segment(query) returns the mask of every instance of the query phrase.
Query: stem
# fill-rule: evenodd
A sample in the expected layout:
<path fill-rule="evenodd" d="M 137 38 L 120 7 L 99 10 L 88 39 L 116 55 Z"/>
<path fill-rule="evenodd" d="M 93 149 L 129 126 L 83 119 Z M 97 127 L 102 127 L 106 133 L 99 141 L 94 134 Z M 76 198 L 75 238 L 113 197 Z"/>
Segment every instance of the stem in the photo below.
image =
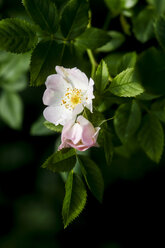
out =
<path fill-rule="evenodd" d="M 99 125 L 100 126 L 104 123 L 110 120 L 114 119 L 114 117 L 112 117 L 108 119 L 102 121 Z"/>
<path fill-rule="evenodd" d="M 91 77 L 93 78 L 94 77 L 97 66 L 97 63 L 95 59 L 91 50 L 92 49 L 87 49 L 87 53 L 91 63 L 92 68 L 91 71 Z"/>

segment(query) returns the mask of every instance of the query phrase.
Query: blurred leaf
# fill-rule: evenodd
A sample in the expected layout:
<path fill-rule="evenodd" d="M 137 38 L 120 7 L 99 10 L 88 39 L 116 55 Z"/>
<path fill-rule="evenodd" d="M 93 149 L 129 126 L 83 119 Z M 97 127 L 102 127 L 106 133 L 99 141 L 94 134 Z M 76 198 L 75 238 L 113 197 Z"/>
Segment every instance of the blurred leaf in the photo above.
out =
<path fill-rule="evenodd" d="M 86 203 L 87 193 L 83 182 L 79 176 L 71 171 L 68 176 L 65 187 L 65 191 L 66 191 L 63 203 L 62 213 L 64 225 L 64 228 L 66 228 L 82 211 Z"/>
<path fill-rule="evenodd" d="M 165 48 L 165 17 L 161 16 L 155 21 L 154 25 L 156 37 L 160 45 L 164 50 Z"/>
<path fill-rule="evenodd" d="M 31 66 L 30 73 L 31 83 L 30 81 L 31 86 L 38 86 L 44 84 L 46 79 L 48 75 L 55 73 L 55 66 L 61 64 L 62 56 L 62 52 L 64 48 L 64 45 L 60 44 L 58 44 L 54 41 L 53 41 L 49 40 L 51 41 L 41 42 L 39 43 L 34 50 L 32 54 L 31 61 Z"/>
<path fill-rule="evenodd" d="M 82 173 L 89 188 L 92 193 L 96 198 L 99 202 L 102 202 L 103 195 L 104 189 L 104 181 L 100 170 L 98 166 L 92 160 L 85 156 L 81 155 L 79 155 L 78 158 L 78 162 L 80 165 Z"/>
<path fill-rule="evenodd" d="M 68 1 L 63 9 L 61 19 L 60 26 L 61 24 L 61 30 L 65 38 L 69 40 L 70 39 L 72 39 L 78 36 L 85 31 L 86 28 L 88 23 L 88 8 L 89 8 L 88 4 L 86 0 L 71 0 L 69 1 Z"/>
<path fill-rule="evenodd" d="M 154 115 L 148 114 L 144 117 L 141 127 L 141 128 L 138 134 L 138 140 L 142 148 L 148 157 L 152 160 L 157 163 L 159 163 L 161 156 L 163 152 L 164 142 L 164 132 L 161 124 L 157 118 Z"/>
<path fill-rule="evenodd" d="M 149 92 L 156 95 L 157 94 L 163 94 L 165 91 L 165 84 L 163 83 L 165 80 L 165 54 L 157 49 L 153 47 L 148 49 L 141 54 L 140 55 L 136 65 L 136 68 L 139 75 L 138 75 L 140 79 L 142 84 L 148 92 Z"/>
<path fill-rule="evenodd" d="M 158 100 L 154 102 L 151 106 L 151 110 L 154 115 L 156 115 L 159 120 L 165 123 L 165 99 L 160 99 L 162 100 Z"/>
<path fill-rule="evenodd" d="M 133 18 L 133 31 L 137 40 L 141 41 L 143 43 L 147 41 L 151 38 L 152 38 L 154 34 L 153 29 L 153 23 L 155 15 L 155 10 L 151 8 L 144 8 L 146 9 L 142 9 L 142 10 L 138 15 Z"/>
<path fill-rule="evenodd" d="M 118 73 L 118 68 L 120 64 L 120 62 L 123 56 L 123 53 L 114 53 L 107 55 L 104 59 L 104 60 L 108 67 L 109 72 L 111 76 L 116 76 Z"/>
<path fill-rule="evenodd" d="M 104 45 L 98 48 L 97 51 L 98 52 L 109 52 L 113 51 L 117 49 L 123 44 L 125 40 L 125 36 L 121 33 L 116 31 L 109 31 L 107 34 L 109 35 L 110 41 Z"/>
<path fill-rule="evenodd" d="M 121 104 L 116 111 L 114 119 L 114 122 L 115 130 L 118 136 L 122 142 L 123 143 L 127 142 L 133 135 L 137 130 L 140 124 L 141 120 L 141 112 L 139 107 L 136 101 L 134 99 L 131 103 Z"/>
<path fill-rule="evenodd" d="M 8 125 L 12 128 L 16 129 L 20 129 L 22 124 L 23 111 L 23 107 L 21 99 L 18 94 L 10 92 L 4 91 L 0 97 L 0 118 Z"/>
<path fill-rule="evenodd" d="M 111 83 L 109 88 L 110 92 L 114 94 L 115 95 L 122 97 L 133 97 L 138 95 L 144 92 L 144 90 L 142 86 L 137 80 L 134 74 L 134 70 L 133 68 L 129 68 L 129 69 L 123 71 L 114 78 Z"/>
<path fill-rule="evenodd" d="M 33 136 L 37 136 L 50 135 L 54 134 L 55 133 L 51 131 L 45 127 L 44 122 L 45 120 L 43 116 L 41 115 L 32 125 L 30 130 L 30 134 Z"/>
<path fill-rule="evenodd" d="M 142 94 L 136 97 L 136 99 L 146 101 L 148 101 L 159 98 L 160 96 L 161 95 L 156 95 L 151 93 L 145 92 L 142 93 Z"/>
<path fill-rule="evenodd" d="M 103 93 L 108 85 L 109 81 L 109 74 L 107 66 L 103 59 L 102 59 L 100 63 L 97 68 L 95 78 L 95 86 L 97 91 L 101 94 Z"/>
<path fill-rule="evenodd" d="M 165 1 L 163 0 L 147 0 L 147 2 L 153 6 L 155 8 L 159 15 L 164 14 L 165 10 Z"/>
<path fill-rule="evenodd" d="M 0 48 L 3 50 L 9 51 L 15 53 L 24 53 L 33 49 L 37 42 L 37 38 L 36 34 L 31 25 L 27 22 L 26 21 L 14 18 L 10 19 L 11 18 L 7 19 L 7 18 L 0 21 Z"/>
<path fill-rule="evenodd" d="M 51 0 L 23 0 L 23 5 L 24 5 L 26 10 L 35 23 L 39 25 L 41 28 L 42 29 L 52 34 L 53 34 L 57 31 L 58 25 L 58 13 L 57 9 L 55 5 Z"/>
<path fill-rule="evenodd" d="M 78 37 L 77 37 L 75 41 L 75 45 L 78 46 L 82 47 L 84 49 L 91 49 L 93 50 L 104 45 L 105 44 L 109 41 L 110 41 L 110 38 L 107 32 L 103 30 L 97 28 L 91 27 L 92 28 L 87 28 L 84 33 L 83 33 Z"/>
<path fill-rule="evenodd" d="M 114 16 L 115 16 L 121 13 L 124 9 L 128 9 L 134 7 L 134 6 L 137 2 L 139 0 L 105 0 L 105 2 L 108 8 L 110 9 Z"/>
<path fill-rule="evenodd" d="M 67 171 L 71 170 L 75 165 L 76 161 L 76 154 L 74 149 L 72 149 L 66 148 L 56 152 L 49 157 L 42 166 L 42 168 L 46 168 L 54 172 L 58 172 Z"/>
<path fill-rule="evenodd" d="M 135 66 L 137 58 L 137 56 L 136 52 L 129 52 L 125 54 L 124 54 L 120 60 L 118 67 L 118 73 L 122 72 L 122 71 L 127 69 L 128 68 L 133 68 Z"/>
<path fill-rule="evenodd" d="M 46 121 L 42 124 L 44 124 L 46 128 L 52 131 L 60 133 L 62 132 L 62 125 L 57 125 L 57 126 L 52 123 L 51 123 L 47 121 Z"/>

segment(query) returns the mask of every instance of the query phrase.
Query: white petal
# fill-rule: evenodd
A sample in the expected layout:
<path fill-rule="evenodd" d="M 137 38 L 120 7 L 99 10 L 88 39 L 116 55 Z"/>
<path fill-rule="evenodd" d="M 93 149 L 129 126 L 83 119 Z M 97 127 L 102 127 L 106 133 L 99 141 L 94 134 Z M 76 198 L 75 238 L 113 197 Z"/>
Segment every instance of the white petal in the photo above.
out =
<path fill-rule="evenodd" d="M 45 83 L 47 88 L 49 88 L 55 91 L 65 91 L 68 85 L 67 84 L 67 83 L 62 76 L 57 74 L 53 74 L 53 75 L 48 76 L 46 81 Z"/>
<path fill-rule="evenodd" d="M 82 104 L 77 104 L 73 111 L 73 115 L 75 116 L 81 113 L 83 110 L 84 109 Z"/>
<path fill-rule="evenodd" d="M 65 80 L 72 85 L 73 88 L 81 89 L 83 90 L 87 90 L 88 84 L 88 79 L 86 75 L 78 69 L 76 67 L 71 69 L 66 68 L 58 66 L 56 66 L 56 69 L 57 73 L 64 77 Z"/>
<path fill-rule="evenodd" d="M 60 104 L 62 100 L 62 98 L 64 94 L 63 92 L 58 92 L 58 91 L 56 92 L 51 89 L 47 88 L 44 93 L 43 98 L 43 103 L 46 105 L 60 105 Z"/>
<path fill-rule="evenodd" d="M 51 106 L 47 107 L 44 111 L 43 114 L 46 120 L 48 120 L 50 122 L 55 124 L 56 125 L 60 124 L 63 125 L 69 120 L 72 119 L 72 115 L 71 111 L 67 110 L 65 107 L 59 106 Z"/>

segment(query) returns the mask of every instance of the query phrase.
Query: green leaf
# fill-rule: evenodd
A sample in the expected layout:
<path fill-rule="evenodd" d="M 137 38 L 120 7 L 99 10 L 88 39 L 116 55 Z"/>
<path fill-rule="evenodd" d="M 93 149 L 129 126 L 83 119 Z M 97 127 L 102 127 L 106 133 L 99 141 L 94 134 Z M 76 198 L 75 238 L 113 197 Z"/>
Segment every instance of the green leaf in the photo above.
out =
<path fill-rule="evenodd" d="M 98 166 L 92 160 L 85 156 L 81 155 L 79 155 L 78 160 L 79 165 L 80 163 L 81 170 L 85 179 L 86 182 L 89 188 L 92 193 L 96 198 L 99 202 L 102 202 L 103 195 L 104 189 L 104 181 L 100 170 Z"/>
<path fill-rule="evenodd" d="M 31 78 L 30 82 L 31 86 L 38 86 L 44 84 L 47 77 L 48 76 L 51 74 L 55 73 L 55 66 L 61 64 L 62 58 L 63 53 L 62 52 L 64 48 L 64 45 L 60 44 L 58 44 L 54 41 L 47 41 L 45 42 L 40 42 L 36 47 L 32 54 L 31 62 L 30 77 Z"/>
<path fill-rule="evenodd" d="M 46 128 L 52 131 L 60 133 L 62 132 L 62 125 L 57 125 L 57 126 L 50 122 L 46 121 L 42 124 L 44 124 Z"/>
<path fill-rule="evenodd" d="M 144 118 L 142 123 L 141 128 L 138 134 L 138 140 L 140 144 L 140 145 L 148 157 L 152 160 L 157 163 L 159 163 L 163 151 L 164 141 L 164 134 L 162 126 L 158 119 L 153 115 L 149 114 L 147 114 Z"/>
<path fill-rule="evenodd" d="M 33 136 L 37 136 L 50 135 L 55 133 L 49 130 L 44 126 L 44 122 L 45 120 L 42 114 L 32 125 L 30 130 L 30 134 Z"/>
<path fill-rule="evenodd" d="M 110 31 L 106 33 L 110 36 L 109 37 L 110 41 L 104 45 L 98 48 L 97 51 L 98 52 L 111 52 L 115 50 L 121 46 L 124 42 L 125 41 L 125 37 L 122 33 L 115 31 Z"/>
<path fill-rule="evenodd" d="M 24 53 L 33 49 L 37 42 L 37 38 L 36 34 L 31 25 L 27 22 L 26 21 L 14 18 L 7 18 L 0 21 L 0 49 L 8 51 L 15 53 Z"/>
<path fill-rule="evenodd" d="M 165 123 L 165 99 L 160 99 L 162 100 L 159 100 L 155 102 L 151 105 L 151 108 L 152 114 L 156 115 L 159 120 Z"/>
<path fill-rule="evenodd" d="M 154 26 L 156 37 L 159 43 L 164 50 L 165 48 L 165 17 L 163 16 L 161 16 L 155 21 Z"/>
<path fill-rule="evenodd" d="M 120 62 L 123 56 L 123 53 L 114 53 L 107 55 L 104 59 L 105 63 L 107 64 L 110 75 L 114 77 L 115 76 L 118 74 L 118 68 L 120 64 Z"/>
<path fill-rule="evenodd" d="M 80 47 L 84 49 L 91 49 L 93 50 L 100 47 L 104 45 L 109 41 L 110 41 L 110 38 L 107 32 L 103 30 L 97 28 L 91 27 L 92 28 L 87 28 L 84 33 L 77 37 L 75 41 L 75 45 Z"/>
<path fill-rule="evenodd" d="M 64 227 L 65 228 L 81 213 L 86 203 L 87 193 L 83 182 L 79 176 L 71 171 L 68 176 L 65 187 L 65 191 L 66 191 L 63 203 L 62 214 L 63 219 Z"/>
<path fill-rule="evenodd" d="M 95 78 L 95 86 L 97 91 L 102 94 L 105 90 L 108 85 L 109 81 L 109 74 L 107 66 L 105 62 L 103 61 L 105 60 L 101 60 L 101 61 L 97 68 Z"/>
<path fill-rule="evenodd" d="M 76 161 L 76 154 L 74 149 L 72 149 L 66 148 L 56 152 L 49 157 L 42 166 L 42 168 L 46 168 L 54 172 L 59 172 L 68 171 L 72 169 L 75 165 Z"/>
<path fill-rule="evenodd" d="M 137 130 L 140 124 L 141 120 L 141 112 L 139 106 L 135 100 L 134 100 L 130 103 L 121 104 L 116 111 L 114 119 L 114 124 L 115 130 L 118 136 L 122 142 L 123 143 L 127 142 L 135 133 Z"/>
<path fill-rule="evenodd" d="M 134 73 L 134 68 L 129 68 L 123 71 L 114 78 L 111 83 L 109 88 L 110 92 L 114 94 L 115 95 L 122 97 L 133 97 L 138 95 L 144 92 L 144 88 L 142 86 L 138 81 Z"/>
<path fill-rule="evenodd" d="M 15 129 L 20 129 L 22 124 L 23 108 L 22 102 L 21 99 L 17 93 L 15 93 L 4 91 L 1 96 L 0 99 L 0 118 L 8 125 L 12 128 Z"/>
<path fill-rule="evenodd" d="M 133 22 L 133 31 L 137 40 L 138 40 L 143 43 L 147 41 L 151 38 L 153 37 L 154 33 L 153 27 L 153 23 L 155 15 L 155 10 L 151 8 L 144 8 L 146 9 L 142 9 L 142 10 L 138 15 L 134 17 Z"/>
<path fill-rule="evenodd" d="M 119 14 L 125 9 L 129 9 L 135 6 L 138 0 L 105 0 L 105 2 L 107 6 L 113 14 L 115 16 Z"/>
<path fill-rule="evenodd" d="M 50 0 L 23 0 L 23 4 L 24 4 L 26 10 L 34 22 L 39 25 L 41 29 L 50 33 L 53 34 L 57 31 L 58 25 L 58 12 L 55 3 L 54 3 Z"/>
<path fill-rule="evenodd" d="M 163 0 L 147 0 L 148 3 L 152 5 L 152 8 L 153 6 L 159 15 L 160 15 L 165 13 L 165 1 Z"/>
<path fill-rule="evenodd" d="M 137 56 L 136 52 L 129 52 L 125 54 L 124 54 L 120 60 L 120 62 L 118 66 L 118 73 L 122 72 L 122 71 L 127 69 L 128 68 L 133 68 L 135 65 L 137 60 Z"/>
<path fill-rule="evenodd" d="M 106 159 L 107 165 L 110 165 L 113 157 L 114 149 L 112 141 L 112 134 L 107 130 L 103 130 L 104 138 L 104 144 L 103 142 L 104 146 L 105 157 Z"/>
<path fill-rule="evenodd" d="M 65 38 L 69 40 L 70 39 L 72 39 L 78 36 L 82 33 L 83 33 L 87 26 L 88 22 L 88 8 L 89 8 L 88 4 L 86 0 L 70 0 L 65 6 L 62 13 L 60 25 L 61 25 L 61 30 Z"/>
<path fill-rule="evenodd" d="M 165 84 L 163 83 L 165 80 L 165 54 L 157 49 L 153 47 L 148 49 L 139 56 L 136 66 L 136 73 L 137 71 L 139 77 L 142 84 L 149 93 L 156 94 L 163 94 L 165 91 Z"/>

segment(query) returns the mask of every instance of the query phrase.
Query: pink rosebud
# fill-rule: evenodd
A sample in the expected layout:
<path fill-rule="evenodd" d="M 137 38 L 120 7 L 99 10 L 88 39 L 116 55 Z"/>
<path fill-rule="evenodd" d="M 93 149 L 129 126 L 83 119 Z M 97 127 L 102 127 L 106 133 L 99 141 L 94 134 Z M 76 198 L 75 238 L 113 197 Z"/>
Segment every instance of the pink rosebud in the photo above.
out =
<path fill-rule="evenodd" d="M 73 119 L 68 121 L 64 126 L 62 132 L 62 136 L 61 138 L 62 142 L 60 146 L 59 145 L 59 150 L 63 148 L 72 147 L 80 151 L 84 151 L 91 147 L 96 146 L 98 146 L 97 141 L 96 143 L 97 139 L 99 133 L 100 127 L 98 127 L 94 128 L 91 122 L 90 122 L 85 118 L 82 115 L 78 116 L 76 123 Z"/>

